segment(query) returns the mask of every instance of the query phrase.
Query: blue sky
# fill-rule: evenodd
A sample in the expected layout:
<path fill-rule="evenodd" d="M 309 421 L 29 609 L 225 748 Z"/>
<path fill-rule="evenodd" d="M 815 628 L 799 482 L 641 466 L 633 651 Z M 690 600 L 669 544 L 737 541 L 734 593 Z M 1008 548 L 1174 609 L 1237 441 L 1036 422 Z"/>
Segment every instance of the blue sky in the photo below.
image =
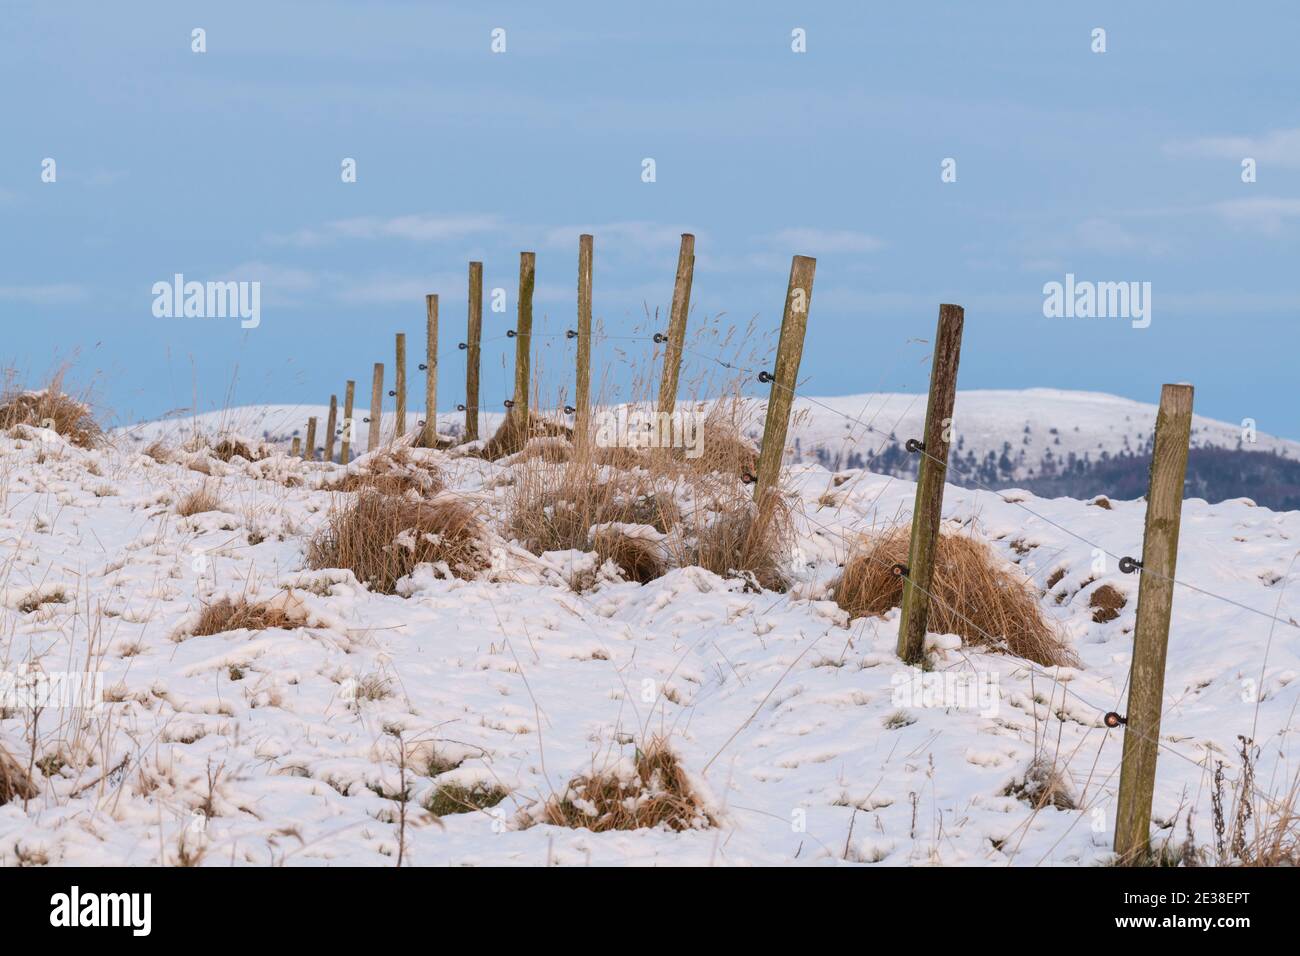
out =
<path fill-rule="evenodd" d="M 1294 46 L 1300 15 L 1293 3 L 913 3 L 192 3 L 129 3 L 5 3 L 0 50 L 0 215 L 6 240 L 0 262 L 1 359 L 35 380 L 75 352 L 77 381 L 94 381 L 105 412 L 124 422 L 196 404 L 326 401 L 350 377 L 364 390 L 373 361 L 390 361 L 393 331 L 421 340 L 424 291 L 442 296 L 441 406 L 462 401 L 466 261 L 485 261 L 485 286 L 509 289 L 510 312 L 484 315 L 486 338 L 512 326 L 519 250 L 537 251 L 538 321 L 551 333 L 571 326 L 578 232 L 596 234 L 595 313 L 611 336 L 649 330 L 644 311 L 667 307 L 680 232 L 698 236 L 692 323 L 748 326 L 740 351 L 765 348 L 777 328 L 792 253 L 819 258 L 802 371 L 804 394 L 924 389 L 926 345 L 941 301 L 967 307 L 961 388 L 1051 387 L 1106 391 L 1154 403 L 1162 381 L 1194 382 L 1200 413 L 1300 439 L 1295 369 L 1300 336 L 1300 99 Z M 198 281 L 228 278 L 262 282 L 262 325 L 243 331 L 236 320 L 156 319 L 150 287 L 178 272 Z M 1042 285 L 1069 272 L 1086 280 L 1151 282 L 1152 325 L 1140 330 L 1124 319 L 1044 318 Z M 484 406 L 496 407 L 507 392 L 501 339 L 484 348 Z M 549 389 L 569 374 L 567 343 L 538 338 Z M 610 339 L 596 355 L 614 381 L 632 375 Z M 1241 158 L 1257 159 L 1257 183 L 1241 182 Z M 341 182 L 342 158 L 357 159 L 358 182 Z M 191 53 L 192 28 L 206 29 L 207 53 Z M 1090 51 L 1093 27 L 1106 29 L 1107 53 Z M 807 53 L 791 52 L 793 28 L 806 29 Z M 492 54 L 490 32 L 506 29 L 506 53 Z M 940 163 L 955 158 L 957 182 L 940 182 Z M 43 158 L 56 159 L 57 182 L 41 182 Z M 657 181 L 641 181 L 643 158 L 656 160 Z M 636 364 L 646 347 L 623 341 Z"/>

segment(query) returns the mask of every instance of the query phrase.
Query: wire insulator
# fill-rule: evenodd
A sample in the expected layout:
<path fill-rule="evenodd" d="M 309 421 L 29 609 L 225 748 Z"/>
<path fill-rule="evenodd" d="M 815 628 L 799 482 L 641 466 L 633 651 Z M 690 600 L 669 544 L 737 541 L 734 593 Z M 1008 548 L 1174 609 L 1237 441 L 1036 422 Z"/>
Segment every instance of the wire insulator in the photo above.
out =
<path fill-rule="evenodd" d="M 1134 573 L 1142 568 L 1142 562 L 1128 556 L 1120 558 L 1119 565 L 1119 569 L 1122 573 L 1129 574 Z"/>
<path fill-rule="evenodd" d="M 764 383 L 770 382 L 774 380 L 772 375 L 765 370 L 759 372 L 758 379 L 759 382 Z"/>
<path fill-rule="evenodd" d="M 925 452 L 925 443 L 917 439 L 913 438 L 906 440 L 905 447 L 907 451 L 914 454 Z"/>

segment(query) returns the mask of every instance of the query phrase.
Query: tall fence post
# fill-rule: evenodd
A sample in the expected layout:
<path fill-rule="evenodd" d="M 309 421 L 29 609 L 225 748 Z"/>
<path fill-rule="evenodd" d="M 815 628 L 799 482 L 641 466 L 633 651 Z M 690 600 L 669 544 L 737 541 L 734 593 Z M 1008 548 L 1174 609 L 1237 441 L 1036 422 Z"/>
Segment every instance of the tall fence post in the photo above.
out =
<path fill-rule="evenodd" d="M 438 338 L 438 296 L 434 294 L 426 294 L 426 360 L 422 367 L 426 372 L 426 404 L 422 439 L 420 443 L 423 447 L 434 448 L 437 444 L 437 402 L 436 398 L 438 366 L 437 348 Z"/>
<path fill-rule="evenodd" d="M 771 376 L 772 384 L 767 408 L 763 438 L 757 467 L 755 499 L 762 507 L 768 499 L 768 494 L 778 487 L 793 398 L 796 388 L 815 274 L 816 258 L 795 255 L 792 262 L 774 371 Z"/>
<path fill-rule="evenodd" d="M 340 461 L 345 467 L 350 461 L 350 450 L 355 430 L 354 407 L 355 380 L 346 380 L 345 399 Z"/>
<path fill-rule="evenodd" d="M 406 337 L 404 333 L 396 333 L 395 342 L 395 357 L 396 361 L 394 394 L 396 405 L 395 411 L 396 417 L 396 424 L 394 430 L 394 439 L 402 437 L 406 432 L 406 402 L 407 398 L 406 377 Z"/>
<path fill-rule="evenodd" d="M 577 296 L 577 330 L 576 373 L 574 436 L 576 443 L 585 444 L 590 436 L 590 377 L 592 300 L 593 235 L 581 234 L 579 244 L 578 283 Z"/>
<path fill-rule="evenodd" d="M 369 421 L 369 429 L 367 451 L 372 452 L 379 446 L 381 439 L 381 423 L 384 369 L 383 363 L 374 363 L 371 403 Z"/>
<path fill-rule="evenodd" d="M 1138 600 L 1118 796 L 1114 849 L 1123 862 L 1144 862 L 1149 848 L 1149 831 L 1158 752 L 1168 636 L 1171 615 L 1182 502 L 1190 436 L 1193 401 L 1193 386 L 1165 384 L 1162 388 L 1154 438 L 1145 523 Z"/>
<path fill-rule="evenodd" d="M 510 415 L 526 433 L 529 417 L 529 401 L 531 346 L 531 330 L 533 318 L 533 297 L 535 281 L 535 252 L 521 252 L 520 259 L 518 318 L 515 336 L 517 344 L 513 404 L 510 409 Z"/>
<path fill-rule="evenodd" d="M 906 663 L 919 664 L 923 655 L 936 550 L 940 531 L 944 484 L 948 459 L 964 314 L 962 306 L 941 304 L 933 349 L 932 370 L 924 433 L 919 450 L 921 456 L 912 519 L 908 566 L 900 570 L 903 581 L 902 607 L 897 652 Z"/>
<path fill-rule="evenodd" d="M 659 412 L 671 414 L 675 409 L 680 370 L 693 276 L 694 256 L 694 235 L 682 234 L 669 322 L 659 398 Z"/>
<path fill-rule="evenodd" d="M 317 417 L 311 416 L 308 420 L 304 452 L 303 457 L 309 461 L 315 461 L 317 422 Z"/>
<path fill-rule="evenodd" d="M 335 440 L 336 436 L 338 404 L 336 395 L 331 393 L 324 443 L 324 461 L 332 463 Z"/>
<path fill-rule="evenodd" d="M 479 404 L 480 345 L 482 321 L 482 262 L 470 261 L 469 266 L 469 284 L 466 388 L 465 419 L 465 433 L 467 441 L 476 441 L 479 436 Z"/>

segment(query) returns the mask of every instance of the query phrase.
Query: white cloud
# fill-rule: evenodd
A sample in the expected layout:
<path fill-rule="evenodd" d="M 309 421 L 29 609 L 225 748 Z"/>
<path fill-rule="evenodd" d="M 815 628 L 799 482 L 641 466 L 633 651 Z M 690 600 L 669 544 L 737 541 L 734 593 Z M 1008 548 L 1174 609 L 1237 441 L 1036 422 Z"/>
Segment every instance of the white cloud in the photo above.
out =
<path fill-rule="evenodd" d="M 783 230 L 768 237 L 770 243 L 789 247 L 791 253 L 812 256 L 840 253 L 866 253 L 878 251 L 886 245 L 882 239 L 865 233 L 846 230 L 826 230 L 804 227 Z"/>
<path fill-rule="evenodd" d="M 421 242 L 432 242 L 452 240 L 499 231 L 505 226 L 498 216 L 490 215 L 438 216 L 434 215 L 413 214 L 394 217 L 357 217 L 333 221 L 318 227 L 309 227 L 285 236 L 272 236 L 267 239 L 274 244 L 301 246 L 315 246 L 343 240 L 395 240 Z"/>
<path fill-rule="evenodd" d="M 1268 197 L 1230 200 L 1212 204 L 1210 208 L 1231 224 L 1241 227 L 1256 229 L 1264 233 L 1273 234 L 1281 230 L 1286 221 L 1300 217 L 1300 199 L 1293 199 Z"/>
<path fill-rule="evenodd" d="M 621 221 L 601 224 L 569 225 L 549 229 L 544 233 L 543 246 L 550 248 L 576 248 L 579 236 L 584 233 L 593 235 L 596 249 L 609 248 L 616 251 L 653 252 L 679 248 L 682 234 L 692 230 L 680 226 L 666 225 L 645 221 Z M 697 243 L 702 238 L 696 233 Z"/>
<path fill-rule="evenodd" d="M 1167 143 L 1164 148 L 1171 155 L 1198 156 L 1239 161 L 1250 156 L 1262 164 L 1269 164 L 1282 167 L 1300 167 L 1300 129 L 1284 129 L 1271 131 L 1261 136 L 1236 136 L 1210 137 Z"/>

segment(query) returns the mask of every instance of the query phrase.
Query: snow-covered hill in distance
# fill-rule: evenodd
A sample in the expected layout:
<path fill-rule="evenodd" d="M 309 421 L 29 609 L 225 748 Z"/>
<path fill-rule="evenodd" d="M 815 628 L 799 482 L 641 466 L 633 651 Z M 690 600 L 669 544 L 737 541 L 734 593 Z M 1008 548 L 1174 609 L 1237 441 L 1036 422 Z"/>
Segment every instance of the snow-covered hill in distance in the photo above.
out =
<path fill-rule="evenodd" d="M 1024 390 L 967 390 L 958 392 L 953 425 L 955 444 L 948 480 L 968 486 L 1025 487 L 1040 495 L 1086 498 L 1101 494 L 1130 499 L 1143 495 L 1157 409 L 1155 405 L 1101 393 L 1036 388 Z M 815 461 L 832 470 L 859 468 L 901 477 L 915 477 L 919 457 L 905 450 L 906 440 L 922 437 L 926 402 L 925 393 L 872 393 L 837 397 L 801 397 L 796 400 L 789 441 L 792 461 Z M 1249 430 L 1246 423 L 1230 423 L 1195 415 L 1187 495 L 1214 501 L 1245 496 L 1274 509 L 1300 508 L 1300 443 Z M 318 445 L 323 445 L 327 405 L 255 405 L 149 422 L 119 430 L 120 436 L 143 447 L 154 440 L 174 438 L 195 430 L 207 433 L 231 432 L 280 444 L 305 434 L 308 417 L 318 418 Z M 748 434 L 759 440 L 765 401 L 754 399 L 746 417 Z M 462 434 L 464 413 L 451 411 L 438 414 L 441 434 Z M 481 413 L 481 431 L 486 434 L 501 421 L 501 413 Z M 361 421 L 368 412 L 359 407 L 354 411 L 362 444 L 368 426 Z M 387 435 L 396 423 L 390 407 L 384 413 L 383 429 Z M 408 412 L 407 428 L 416 429 L 421 414 Z"/>

